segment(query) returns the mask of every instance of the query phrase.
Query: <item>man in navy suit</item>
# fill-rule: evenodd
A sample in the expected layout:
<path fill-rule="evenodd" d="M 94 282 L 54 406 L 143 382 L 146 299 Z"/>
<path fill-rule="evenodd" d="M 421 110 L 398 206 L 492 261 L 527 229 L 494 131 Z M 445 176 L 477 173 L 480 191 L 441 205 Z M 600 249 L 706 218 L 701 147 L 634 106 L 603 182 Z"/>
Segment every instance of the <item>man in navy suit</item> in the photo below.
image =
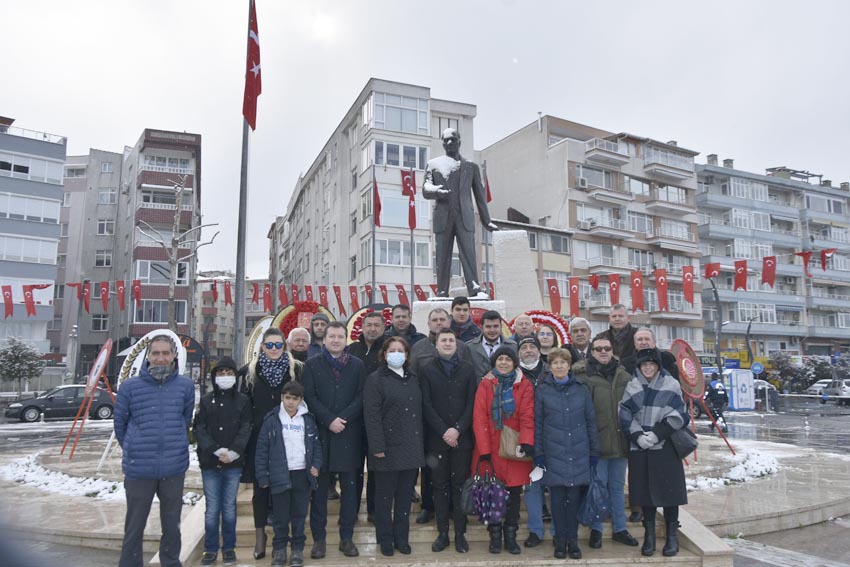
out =
<path fill-rule="evenodd" d="M 436 264 L 438 296 L 448 297 L 451 274 L 451 265 L 454 243 L 456 238 L 468 294 L 472 298 L 480 292 L 480 285 L 478 281 L 474 234 L 475 227 L 473 197 L 482 223 L 490 231 L 499 230 L 490 220 L 485 191 L 478 165 L 463 158 L 459 152 L 461 142 L 459 133 L 450 127 L 442 132 L 442 144 L 447 154 L 428 161 L 423 188 L 423 197 L 436 201 L 432 226 L 436 236 Z"/>

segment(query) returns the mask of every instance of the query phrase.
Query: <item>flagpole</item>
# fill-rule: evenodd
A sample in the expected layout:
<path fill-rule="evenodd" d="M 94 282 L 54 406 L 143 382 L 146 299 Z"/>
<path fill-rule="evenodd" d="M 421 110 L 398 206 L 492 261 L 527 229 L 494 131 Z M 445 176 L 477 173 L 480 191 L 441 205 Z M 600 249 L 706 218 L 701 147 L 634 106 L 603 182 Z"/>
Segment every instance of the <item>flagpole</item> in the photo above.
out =
<path fill-rule="evenodd" d="M 241 361 L 243 356 L 245 332 L 245 313 L 244 292 L 245 280 L 246 246 L 247 191 L 248 171 L 249 125 L 247 119 L 243 117 L 241 156 L 240 184 L 238 213 L 236 273 L 235 281 L 234 332 L 232 358 L 237 361 Z M 246 37 L 250 37 L 251 27 L 251 0 L 248 0 L 248 28 Z M 246 43 L 246 59 L 250 46 L 250 38 Z"/>
<path fill-rule="evenodd" d="M 375 197 L 378 191 L 375 173 L 375 166 L 373 161 L 372 166 L 372 176 L 373 180 L 371 189 L 372 195 L 372 223 L 371 238 L 372 242 L 371 253 L 371 290 L 369 296 L 369 303 L 372 304 L 376 286 L 376 216 L 377 214 L 375 201 Z"/>
<path fill-rule="evenodd" d="M 414 284 L 415 286 L 415 251 L 414 228 L 410 225 L 410 243 L 411 255 L 410 278 L 410 286 L 411 284 L 409 299 L 412 308 L 412 302 L 415 297 Z M 415 218 L 415 198 L 416 188 L 414 183 L 410 199 L 414 205 L 414 220 Z M 413 168 L 411 168 L 411 184 L 413 184 L 414 174 Z"/>
<path fill-rule="evenodd" d="M 488 286 L 487 286 L 486 290 L 489 296 L 489 284 L 492 283 L 493 274 L 491 273 L 491 269 L 489 257 L 489 252 L 490 244 L 488 241 L 488 231 L 486 227 L 482 227 L 482 240 L 484 244 L 484 248 L 486 272 Z M 487 169 L 486 160 L 483 161 L 483 172 L 485 180 L 487 179 Z M 490 299 L 495 299 L 494 297 L 490 297 Z"/>

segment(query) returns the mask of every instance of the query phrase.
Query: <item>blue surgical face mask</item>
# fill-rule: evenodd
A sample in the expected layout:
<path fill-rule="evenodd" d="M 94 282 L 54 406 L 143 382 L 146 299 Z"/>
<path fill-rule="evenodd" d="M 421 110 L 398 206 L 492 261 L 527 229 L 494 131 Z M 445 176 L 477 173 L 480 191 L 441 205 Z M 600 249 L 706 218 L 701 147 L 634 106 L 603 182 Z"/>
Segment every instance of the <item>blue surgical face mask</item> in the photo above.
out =
<path fill-rule="evenodd" d="M 406 360 L 406 354 L 403 352 L 391 352 L 386 354 L 387 362 L 388 366 L 392 368 L 401 368 L 404 364 Z"/>

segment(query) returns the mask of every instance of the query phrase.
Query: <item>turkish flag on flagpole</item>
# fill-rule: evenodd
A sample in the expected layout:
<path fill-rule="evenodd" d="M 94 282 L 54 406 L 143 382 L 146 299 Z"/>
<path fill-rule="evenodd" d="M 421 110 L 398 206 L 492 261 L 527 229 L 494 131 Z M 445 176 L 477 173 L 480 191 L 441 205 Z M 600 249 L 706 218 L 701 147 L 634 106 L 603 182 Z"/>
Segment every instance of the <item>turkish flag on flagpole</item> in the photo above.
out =
<path fill-rule="evenodd" d="M 107 280 L 99 283 L 100 289 L 101 299 L 102 305 L 104 312 L 108 311 L 109 295 L 109 290 L 110 284 Z"/>
<path fill-rule="evenodd" d="M 314 296 L 312 286 L 308 285 L 306 285 L 302 287 L 304 287 L 305 295 L 305 300 L 308 301 L 314 301 Z"/>
<path fill-rule="evenodd" d="M 37 312 L 34 301 L 32 285 L 23 285 L 23 290 L 25 305 L 25 310 L 27 317 L 33 316 L 37 316 Z"/>
<path fill-rule="evenodd" d="M 747 290 L 747 260 L 738 260 L 734 261 L 735 273 L 734 287 L 733 291 L 740 289 Z"/>
<path fill-rule="evenodd" d="M 141 279 L 132 280 L 132 294 L 135 299 L 137 309 L 140 309 L 142 306 L 142 294 Z"/>
<path fill-rule="evenodd" d="M 218 290 L 217 283 L 218 282 L 215 281 L 211 282 L 211 289 L 212 293 L 213 305 L 215 305 L 218 301 Z"/>
<path fill-rule="evenodd" d="M 599 283 L 599 276 L 596 274 L 591 274 L 589 277 L 589 281 L 590 285 L 594 291 L 598 291 Z"/>
<path fill-rule="evenodd" d="M 257 100 L 262 91 L 261 78 L 260 51 L 255 1 L 250 0 L 248 37 L 247 42 L 247 55 L 245 83 L 243 102 L 243 116 L 253 131 L 256 127 Z"/>
<path fill-rule="evenodd" d="M 405 305 L 410 306 L 409 300 L 403 285 L 401 284 L 396 284 L 396 288 L 398 292 L 398 297 L 399 303 Z"/>
<path fill-rule="evenodd" d="M 372 167 L 373 187 L 373 225 L 377 227 L 381 227 L 380 217 L 382 208 L 378 186 L 375 176 L 374 166 Z"/>
<path fill-rule="evenodd" d="M 384 304 L 388 304 L 389 303 L 388 298 L 388 293 L 387 286 L 383 284 L 379 284 L 378 286 L 381 294 L 382 300 Z"/>
<path fill-rule="evenodd" d="M 259 284 L 255 282 L 256 283 L 252 283 L 253 294 L 252 297 L 252 304 L 257 305 L 259 305 Z"/>
<path fill-rule="evenodd" d="M 12 285 L 2 285 L 2 291 L 3 295 L 5 316 L 4 318 L 8 318 L 13 315 L 14 311 L 14 306 L 12 296 Z"/>
<path fill-rule="evenodd" d="M 828 259 L 839 249 L 836 248 L 832 248 L 828 249 L 820 250 L 820 257 L 822 269 L 824 271 L 826 271 Z"/>
<path fill-rule="evenodd" d="M 366 295 L 366 300 L 370 303 L 374 302 L 373 301 L 373 289 L 371 285 L 369 284 L 365 284 L 364 287 Z"/>
<path fill-rule="evenodd" d="M 654 275 L 656 282 L 656 289 L 658 300 L 659 311 L 669 311 L 668 292 L 668 281 L 666 269 L 657 269 L 654 271 Z"/>
<path fill-rule="evenodd" d="M 83 286 L 83 298 L 85 311 L 90 314 L 91 283 L 92 282 L 85 282 Z"/>
<path fill-rule="evenodd" d="M 270 283 L 265 283 L 263 289 L 263 310 L 271 313 L 273 310 L 273 306 L 271 290 Z"/>
<path fill-rule="evenodd" d="M 289 304 L 286 288 L 285 284 L 281 283 L 279 286 L 279 300 L 281 309 Z"/>
<path fill-rule="evenodd" d="M 327 291 L 328 291 L 327 286 L 322 286 L 318 286 L 319 294 L 319 303 L 326 308 L 329 308 L 328 302 Z"/>
<path fill-rule="evenodd" d="M 550 311 L 559 315 L 561 307 L 561 296 L 558 284 L 556 278 L 546 278 L 546 283 L 550 304 Z"/>
<path fill-rule="evenodd" d="M 409 197 L 408 209 L 408 219 L 409 229 L 412 230 L 416 228 L 416 215 L 415 200 L 416 186 L 415 171 L 411 169 L 412 170 L 401 170 L 402 186 L 402 195 L 405 195 Z"/>
<path fill-rule="evenodd" d="M 341 287 L 338 285 L 334 285 L 333 288 L 336 298 L 338 306 L 339 311 L 342 316 L 347 316 L 347 314 L 341 294 Z"/>
<path fill-rule="evenodd" d="M 809 266 L 812 255 L 812 251 L 804 251 L 802 252 L 796 252 L 795 255 L 803 258 L 804 268 L 804 272 L 806 276 L 810 278 L 813 277 L 809 271 Z"/>
<path fill-rule="evenodd" d="M 762 274 L 761 283 L 770 285 L 773 289 L 775 283 L 776 269 L 776 256 L 768 256 L 763 258 Z"/>
<path fill-rule="evenodd" d="M 682 270 L 683 276 L 683 290 L 684 300 L 692 306 L 694 305 L 694 266 L 683 266 Z"/>
<path fill-rule="evenodd" d="M 81 299 L 81 292 L 82 284 L 80 283 L 68 283 L 64 284 L 68 287 L 71 287 L 76 289 L 76 293 L 78 301 Z"/>
<path fill-rule="evenodd" d="M 632 311 L 634 312 L 639 309 L 645 312 L 645 308 L 643 290 L 643 275 L 641 271 L 632 271 L 630 275 L 631 285 L 631 291 Z"/>
<path fill-rule="evenodd" d="M 298 285 L 292 283 L 291 288 L 291 299 L 293 303 L 299 301 L 300 301 L 299 294 L 299 289 Z"/>
<path fill-rule="evenodd" d="M 122 280 L 116 280 L 116 290 L 119 307 L 120 311 L 125 311 L 125 282 Z"/>
<path fill-rule="evenodd" d="M 225 306 L 231 305 L 233 304 L 232 293 L 232 286 L 230 280 L 225 280 L 224 287 L 224 298 Z"/>
<path fill-rule="evenodd" d="M 704 276 L 706 279 L 715 277 L 719 276 L 720 272 L 720 263 L 706 263 L 705 266 L 705 272 Z"/>
<path fill-rule="evenodd" d="M 569 280 L 570 306 L 570 312 L 571 316 L 576 317 L 580 316 L 580 301 L 579 292 L 580 286 L 578 277 L 571 277 Z"/>
<path fill-rule="evenodd" d="M 609 274 L 608 279 L 609 293 L 611 306 L 619 304 L 620 280 L 620 274 Z"/>
<path fill-rule="evenodd" d="M 427 297 L 423 289 L 419 284 L 415 284 L 414 287 L 414 293 L 418 301 L 426 301 Z"/>
<path fill-rule="evenodd" d="M 430 287 L 432 291 L 434 297 L 438 296 L 438 288 L 436 284 L 429 284 Z"/>
<path fill-rule="evenodd" d="M 349 293 L 352 311 L 353 312 L 360 310 L 358 294 L 358 289 L 356 285 L 352 286 L 349 286 Z"/>
<path fill-rule="evenodd" d="M 492 201 L 492 197 L 490 187 L 486 166 L 486 160 L 484 166 L 484 182 L 486 197 L 486 202 L 489 203 Z"/>

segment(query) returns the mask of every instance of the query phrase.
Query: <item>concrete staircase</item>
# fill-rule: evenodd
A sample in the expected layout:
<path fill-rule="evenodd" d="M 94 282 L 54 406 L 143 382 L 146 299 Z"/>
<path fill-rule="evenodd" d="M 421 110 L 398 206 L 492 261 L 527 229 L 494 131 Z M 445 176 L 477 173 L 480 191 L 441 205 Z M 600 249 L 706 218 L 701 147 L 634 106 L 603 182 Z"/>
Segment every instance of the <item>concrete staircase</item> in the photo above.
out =
<path fill-rule="evenodd" d="M 548 565 L 561 564 L 565 561 L 575 565 L 625 565 L 633 563 L 646 564 L 658 563 L 693 566 L 718 567 L 732 567 L 733 550 L 688 514 L 685 510 L 681 510 L 680 553 L 674 558 L 664 558 L 661 554 L 664 538 L 663 522 L 659 516 L 657 523 L 658 550 L 655 556 L 647 558 L 641 555 L 639 547 L 628 547 L 610 540 L 610 530 L 605 532 L 602 549 L 591 549 L 587 543 L 590 529 L 580 526 L 579 538 L 584 557 L 580 560 L 561 560 L 553 558 L 553 546 L 546 522 L 547 534 L 542 544 L 532 549 L 522 548 L 522 555 L 511 555 L 503 550 L 502 554 L 490 554 L 487 549 L 489 538 L 486 527 L 471 518 L 466 535 L 470 545 L 470 553 L 460 555 L 454 551 L 453 543 L 442 553 L 431 552 L 431 544 L 437 535 L 435 522 L 423 525 L 415 524 L 415 516 L 419 510 L 418 504 L 413 506 L 411 517 L 410 543 L 413 549 L 412 555 L 403 555 L 397 552 L 391 557 L 383 557 L 377 549 L 374 526 L 366 521 L 365 500 L 354 531 L 354 541 L 361 552 L 358 558 L 348 558 L 338 551 L 339 538 L 337 525 L 339 506 L 338 501 L 329 501 L 327 556 L 321 560 L 310 560 L 309 555 L 312 544 L 308 519 L 305 563 L 330 567 L 344 567 L 364 565 L 460 565 L 467 566 Z M 266 530 L 268 541 L 266 558 L 254 561 L 253 557 L 254 533 L 251 505 L 251 488 L 244 484 L 238 496 L 237 550 L 238 566 L 269 566 L 271 559 L 273 529 L 269 526 Z M 199 565 L 203 547 L 203 522 L 204 504 L 201 500 L 183 524 L 184 565 L 191 567 Z M 528 535 L 525 512 L 523 508 L 518 538 L 520 546 Z M 643 526 L 633 523 L 628 526 L 629 531 L 641 542 L 643 535 Z"/>

